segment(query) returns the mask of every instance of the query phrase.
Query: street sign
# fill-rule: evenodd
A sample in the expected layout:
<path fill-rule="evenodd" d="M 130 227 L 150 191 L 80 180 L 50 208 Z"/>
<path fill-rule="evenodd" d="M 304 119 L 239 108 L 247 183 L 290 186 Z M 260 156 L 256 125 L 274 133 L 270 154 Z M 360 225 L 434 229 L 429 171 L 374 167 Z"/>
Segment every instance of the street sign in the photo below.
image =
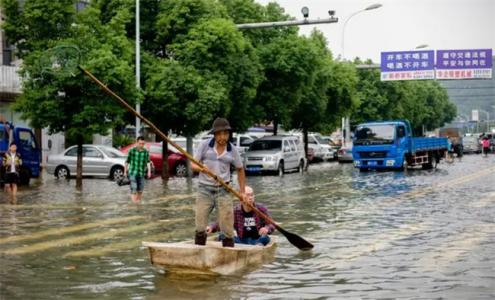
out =
<path fill-rule="evenodd" d="M 435 72 L 434 71 L 434 50 L 419 50 L 417 51 L 408 51 L 386 52 L 381 52 L 381 81 L 405 80 L 434 79 Z"/>
<path fill-rule="evenodd" d="M 436 79 L 488 79 L 492 78 L 492 49 L 470 49 L 466 50 L 437 50 L 436 55 Z"/>

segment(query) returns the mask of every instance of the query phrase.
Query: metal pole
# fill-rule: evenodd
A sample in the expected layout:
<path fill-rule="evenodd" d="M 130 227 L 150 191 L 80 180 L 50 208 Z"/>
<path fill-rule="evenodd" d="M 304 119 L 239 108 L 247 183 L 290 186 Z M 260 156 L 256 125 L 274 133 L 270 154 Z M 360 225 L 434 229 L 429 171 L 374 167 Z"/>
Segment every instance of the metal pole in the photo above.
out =
<path fill-rule="evenodd" d="M 249 29 L 270 28 L 288 26 L 295 26 L 306 25 L 317 24 L 334 23 L 338 22 L 338 18 L 330 17 L 330 18 L 310 20 L 306 19 L 302 20 L 280 21 L 276 22 L 266 22 L 254 23 L 236 24 L 237 29 Z"/>
<path fill-rule="evenodd" d="M 348 17 L 344 23 L 342 33 L 342 48 L 341 52 L 342 56 L 342 60 L 345 60 L 345 47 L 344 43 L 345 33 L 345 29 L 348 22 L 352 17 L 360 13 L 365 11 L 366 10 L 361 10 L 352 14 Z"/>
<path fill-rule="evenodd" d="M 141 89 L 140 80 L 140 9 L 140 5 L 139 0 L 136 0 L 136 19 L 135 23 L 136 29 L 136 39 L 135 43 L 136 53 L 136 87 L 139 91 Z M 140 136 L 141 122 L 140 118 L 136 116 L 135 127 L 136 137 Z M 136 104 L 136 110 L 139 114 L 141 113 L 141 109 L 139 101 Z"/>

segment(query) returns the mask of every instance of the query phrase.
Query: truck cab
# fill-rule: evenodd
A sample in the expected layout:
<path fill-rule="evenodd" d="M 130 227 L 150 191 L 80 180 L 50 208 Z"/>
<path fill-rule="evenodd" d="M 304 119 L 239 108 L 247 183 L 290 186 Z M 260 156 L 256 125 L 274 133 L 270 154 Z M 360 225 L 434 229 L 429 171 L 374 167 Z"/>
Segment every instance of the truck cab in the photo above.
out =
<path fill-rule="evenodd" d="M 353 142 L 353 158 L 355 166 L 361 170 L 376 169 L 406 169 L 410 166 L 421 165 L 425 168 L 430 168 L 436 165 L 439 161 L 448 147 L 447 139 L 441 138 L 414 138 L 410 123 L 406 120 L 400 120 L 396 121 L 372 122 L 358 125 L 355 132 Z"/>
<path fill-rule="evenodd" d="M 20 184 L 29 184 L 30 178 L 34 177 L 36 178 L 40 176 L 41 150 L 35 138 L 33 131 L 29 128 L 17 127 L 10 123 L 6 122 L 4 123 L 0 123 L 0 155 L 3 156 L 8 150 L 11 142 L 15 142 L 17 146 L 17 152 L 20 153 L 22 160 L 22 164 L 19 176 L 20 176 Z M 2 165 L 0 172 L 0 177 L 3 181 L 5 169 Z"/>

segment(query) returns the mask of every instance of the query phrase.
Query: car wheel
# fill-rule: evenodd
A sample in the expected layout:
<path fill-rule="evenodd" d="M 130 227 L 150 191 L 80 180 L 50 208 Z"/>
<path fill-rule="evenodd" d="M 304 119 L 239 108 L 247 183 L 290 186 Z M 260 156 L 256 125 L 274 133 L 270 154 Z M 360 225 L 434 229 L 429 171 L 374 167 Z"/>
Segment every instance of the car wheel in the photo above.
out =
<path fill-rule="evenodd" d="M 175 167 L 175 175 L 178 177 L 186 177 L 188 174 L 187 166 L 185 162 L 178 162 Z"/>
<path fill-rule="evenodd" d="M 278 170 L 278 174 L 279 176 L 283 176 L 285 172 L 284 167 L 284 163 L 282 160 L 279 164 Z"/>
<path fill-rule="evenodd" d="M 68 168 L 64 166 L 60 166 L 59 168 L 58 166 L 55 172 L 55 177 L 57 177 L 59 179 L 68 179 L 70 177 L 70 173 Z"/>
<path fill-rule="evenodd" d="M 122 167 L 118 166 L 117 167 L 113 167 L 111 171 L 110 176 L 111 180 L 116 181 L 120 180 L 124 178 L 124 170 Z"/>

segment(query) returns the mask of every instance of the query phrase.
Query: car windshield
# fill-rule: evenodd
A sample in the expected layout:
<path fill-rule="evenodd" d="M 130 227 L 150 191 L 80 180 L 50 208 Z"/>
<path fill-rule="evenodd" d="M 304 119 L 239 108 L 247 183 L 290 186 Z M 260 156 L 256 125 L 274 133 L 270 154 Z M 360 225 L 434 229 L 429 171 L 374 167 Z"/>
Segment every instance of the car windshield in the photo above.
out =
<path fill-rule="evenodd" d="M 108 157 L 113 158 L 126 157 L 126 155 L 118 150 L 114 148 L 110 147 L 102 147 L 100 148 Z"/>
<path fill-rule="evenodd" d="M 314 136 L 317 141 L 321 144 L 329 144 L 329 141 L 324 138 L 320 136 L 316 135 L 317 136 Z"/>
<path fill-rule="evenodd" d="M 367 125 L 362 125 L 357 128 L 355 134 L 355 139 L 354 144 L 358 145 L 367 144 L 389 144 L 393 143 L 394 139 L 395 131 L 395 125 L 379 125 L 369 124 Z"/>
<path fill-rule="evenodd" d="M 249 151 L 254 151 L 273 150 L 280 150 L 283 143 L 279 140 L 257 140 L 252 143 L 249 148 Z"/>

